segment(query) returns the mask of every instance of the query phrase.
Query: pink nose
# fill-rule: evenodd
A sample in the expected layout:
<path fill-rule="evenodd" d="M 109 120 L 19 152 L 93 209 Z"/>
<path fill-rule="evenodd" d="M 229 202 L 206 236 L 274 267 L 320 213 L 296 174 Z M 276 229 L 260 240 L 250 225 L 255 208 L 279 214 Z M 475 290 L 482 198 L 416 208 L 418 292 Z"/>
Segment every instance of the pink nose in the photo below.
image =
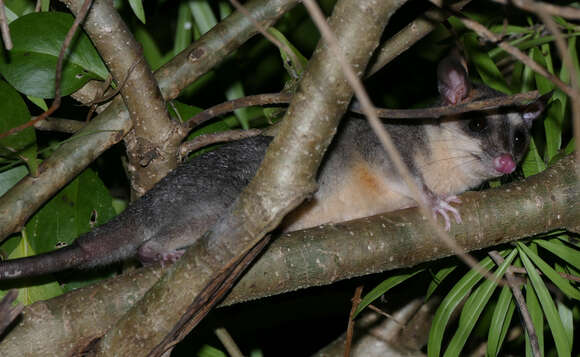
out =
<path fill-rule="evenodd" d="M 502 154 L 494 159 L 493 163 L 496 170 L 504 174 L 508 174 L 514 171 L 516 167 L 516 164 L 510 154 Z"/>

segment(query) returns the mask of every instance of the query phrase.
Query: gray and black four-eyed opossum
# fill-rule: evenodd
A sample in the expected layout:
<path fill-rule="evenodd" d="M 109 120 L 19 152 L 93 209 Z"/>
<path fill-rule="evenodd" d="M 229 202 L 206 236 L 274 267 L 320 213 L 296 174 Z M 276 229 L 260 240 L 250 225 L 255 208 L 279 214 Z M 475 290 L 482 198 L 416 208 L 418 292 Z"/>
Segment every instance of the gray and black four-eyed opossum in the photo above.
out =
<path fill-rule="evenodd" d="M 175 260 L 181 255 L 179 249 L 191 244 L 213 225 L 253 177 L 271 140 L 263 135 L 220 146 L 216 150 L 194 158 L 177 168 L 125 211 L 109 222 L 80 237 L 71 245 L 49 253 L 0 263 L 0 279 L 10 279 L 41 275 L 70 268 L 84 269 L 108 264 L 137 256 L 142 262 Z M 390 134 L 416 182 L 421 189 L 426 203 L 444 217 L 447 229 L 450 225 L 449 212 L 460 222 L 460 214 L 449 204 L 458 201 L 455 195 L 493 178 L 513 172 L 526 150 L 532 123 L 544 110 L 546 97 L 527 106 L 486 113 L 476 112 L 464 114 L 469 118 L 461 120 L 454 117 L 428 121 L 386 121 L 384 125 Z M 319 187 L 312 200 L 305 203 L 285 219 L 281 229 L 290 231 L 331 222 L 339 222 L 417 205 L 366 120 L 359 118 L 345 118 L 323 162 L 318 175 Z M 481 98 L 500 95 L 489 88 L 470 84 L 464 64 L 455 53 L 441 62 L 438 71 L 440 94 L 443 103 L 456 103 L 469 95 Z"/>

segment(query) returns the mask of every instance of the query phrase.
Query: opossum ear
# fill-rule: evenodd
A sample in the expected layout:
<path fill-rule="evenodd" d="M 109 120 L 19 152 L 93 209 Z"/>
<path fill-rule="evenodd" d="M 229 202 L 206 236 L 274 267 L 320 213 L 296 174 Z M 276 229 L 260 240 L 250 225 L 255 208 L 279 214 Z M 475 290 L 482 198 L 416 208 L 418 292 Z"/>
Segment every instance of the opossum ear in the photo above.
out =
<path fill-rule="evenodd" d="M 447 104 L 457 104 L 467 97 L 471 87 L 468 76 L 468 69 L 466 61 L 456 48 L 451 53 L 440 62 L 437 69 L 438 83 L 438 88 L 442 101 Z"/>
<path fill-rule="evenodd" d="M 548 102 L 552 96 L 553 91 L 551 91 L 541 96 L 533 102 L 524 106 L 522 112 L 522 117 L 527 125 L 531 127 L 533 121 L 540 117 L 548 106 Z"/>

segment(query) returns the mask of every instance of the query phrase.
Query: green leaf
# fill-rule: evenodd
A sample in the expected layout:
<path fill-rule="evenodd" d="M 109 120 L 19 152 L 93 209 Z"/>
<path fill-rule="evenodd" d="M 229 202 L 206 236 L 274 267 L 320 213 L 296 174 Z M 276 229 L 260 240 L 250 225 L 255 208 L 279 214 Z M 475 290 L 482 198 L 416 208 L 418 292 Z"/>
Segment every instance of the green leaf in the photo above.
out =
<path fill-rule="evenodd" d="M 151 66 L 152 70 L 156 70 L 168 61 L 172 57 L 172 54 L 165 59 L 162 55 L 155 41 L 145 27 L 141 25 L 135 26 L 134 35 L 138 42 L 142 45 L 143 49 L 143 54 L 147 62 Z"/>
<path fill-rule="evenodd" d="M 576 269 L 580 269 L 580 251 L 571 246 L 569 246 L 556 239 L 548 241 L 546 240 L 539 239 L 534 241 L 537 244 L 543 248 L 549 251 L 559 258 L 565 261 L 569 264 L 575 267 Z"/>
<path fill-rule="evenodd" d="M 50 8 L 50 0 L 41 0 L 41 11 L 44 12 L 48 12 Z"/>
<path fill-rule="evenodd" d="M 50 282 L 48 283 L 28 286 L 24 288 L 19 288 L 17 301 L 25 305 L 28 305 L 41 300 L 46 300 L 62 294 L 63 290 L 57 282 Z M 19 243 L 7 258 L 10 259 L 14 259 L 24 257 L 35 254 L 35 253 L 29 243 L 27 235 L 26 229 L 22 229 L 22 236 Z"/>
<path fill-rule="evenodd" d="M 230 87 L 226 89 L 225 95 L 228 100 L 232 100 L 244 97 L 245 96 L 243 86 L 241 81 L 235 81 Z M 249 129 L 250 113 L 248 108 L 239 108 L 234 110 L 234 114 L 238 119 L 242 128 L 246 130 Z"/>
<path fill-rule="evenodd" d="M 30 121 L 30 114 L 24 101 L 18 92 L 5 82 L 0 80 L 0 133 L 3 133 L 13 128 L 26 123 Z M 0 156 L 9 158 L 22 157 L 27 162 L 35 163 L 36 155 L 36 138 L 34 128 L 29 127 L 7 137 L 0 139 Z"/>
<path fill-rule="evenodd" d="M 562 102 L 557 98 L 550 103 L 544 120 L 544 124 L 546 141 L 546 157 L 549 163 L 559 152 L 562 144 L 562 127 L 564 119 L 564 114 Z"/>
<path fill-rule="evenodd" d="M 580 74 L 577 73 L 580 69 L 580 62 L 578 53 L 577 48 L 577 44 L 576 37 L 571 37 L 568 41 L 569 54 L 572 59 L 572 63 L 576 73 L 578 74 L 578 80 L 580 80 Z M 568 70 L 567 66 L 562 66 L 560 75 L 560 79 L 567 83 L 570 83 L 570 74 Z"/>
<path fill-rule="evenodd" d="M 131 8 L 138 19 L 144 24 L 146 23 L 145 11 L 144 10 L 142 0 L 129 0 L 129 3 Z"/>
<path fill-rule="evenodd" d="M 229 1 L 225 0 L 226 1 L 222 0 L 223 1 L 219 1 L 218 6 L 220 16 L 220 20 L 222 20 L 224 19 L 232 13 L 232 9 L 230 5 Z"/>
<path fill-rule="evenodd" d="M 566 357 L 571 356 L 571 346 L 568 340 L 567 334 L 560 319 L 553 300 L 544 283 L 539 275 L 536 271 L 534 266 L 528 257 L 528 253 L 534 253 L 523 244 L 519 242 L 516 242 L 523 263 L 526 269 L 534 290 L 537 295 L 549 325 L 556 347 L 559 357 Z"/>
<path fill-rule="evenodd" d="M 208 345 L 203 345 L 196 355 L 199 357 L 228 357 L 225 353 L 218 349 Z"/>
<path fill-rule="evenodd" d="M 176 119 L 180 119 L 182 121 L 186 121 L 197 114 L 203 111 L 203 109 L 195 106 L 188 105 L 179 101 L 175 100 L 171 101 L 172 105 L 168 105 L 168 109 L 171 116 Z"/>
<path fill-rule="evenodd" d="M 500 295 L 494 310 L 488 336 L 487 349 L 487 356 L 497 356 L 505 338 L 512 319 L 515 308 L 515 305 L 512 293 L 510 287 L 504 286 L 501 291 Z"/>
<path fill-rule="evenodd" d="M 575 149 L 575 138 L 572 138 L 568 144 L 567 145 L 564 151 L 565 151 L 566 154 L 571 154 Z"/>
<path fill-rule="evenodd" d="M 19 91 L 27 95 L 44 98 L 50 98 L 54 96 L 55 85 L 54 80 L 58 55 L 67 32 L 73 23 L 73 17 L 69 14 L 54 12 L 45 12 L 28 14 L 17 19 L 9 25 L 15 47 L 9 53 L 4 52 L 0 59 L 0 71 L 7 81 Z M 78 32 L 69 51 L 69 55 L 65 63 L 61 85 L 62 95 L 68 95 L 79 88 L 91 79 L 104 79 L 108 74 L 105 66 L 89 39 L 84 33 Z"/>
<path fill-rule="evenodd" d="M 444 299 L 437 310 L 431 326 L 427 349 L 429 357 L 439 356 L 441 349 L 444 332 L 447 325 L 452 314 L 456 308 L 463 300 L 463 299 L 470 291 L 483 277 L 476 270 L 472 270 L 464 275 L 450 291 Z M 485 257 L 480 263 L 481 269 L 489 270 L 494 264 L 490 257 Z"/>
<path fill-rule="evenodd" d="M 559 289 L 569 297 L 580 301 L 580 291 L 572 286 L 568 281 L 560 276 L 557 272 L 535 253 L 524 244 L 519 244 L 518 246 L 520 250 L 524 251 L 527 257 L 529 257 L 540 270 L 543 274 L 547 276 Z"/>
<path fill-rule="evenodd" d="M 207 32 L 217 24 L 217 20 L 207 0 L 190 0 L 189 5 L 196 24 L 199 30 L 201 36 Z"/>
<path fill-rule="evenodd" d="M 267 30 L 273 36 L 279 41 L 287 46 L 298 60 L 299 63 L 294 63 L 293 57 L 289 55 L 284 51 L 280 48 L 280 54 L 282 58 L 284 66 L 287 72 L 293 80 L 299 80 L 302 76 L 302 74 L 307 65 L 308 61 L 284 35 L 279 31 L 272 27 Z"/>
<path fill-rule="evenodd" d="M 455 334 L 449 344 L 444 356 L 448 357 L 459 356 L 480 315 L 487 304 L 497 286 L 496 282 L 488 279 L 479 286 L 466 301 L 460 316 L 459 323 Z M 504 261 L 497 269 L 494 275 L 499 278 L 503 277 L 506 271 L 517 254 L 517 250 L 514 249 Z"/>
<path fill-rule="evenodd" d="M 408 273 L 404 273 L 389 277 L 381 283 L 374 288 L 368 293 L 363 297 L 355 312 L 354 316 L 356 316 L 365 308 L 373 302 L 392 288 L 396 286 L 419 273 L 425 269 L 421 269 L 417 269 Z"/>
<path fill-rule="evenodd" d="M 522 77 L 521 81 L 522 85 L 520 92 L 526 92 L 532 90 L 534 87 L 535 73 L 529 66 L 525 65 L 522 73 Z M 532 53 L 531 50 L 528 52 L 528 56 L 531 56 Z"/>
<path fill-rule="evenodd" d="M 544 345 L 544 324 L 543 314 L 540 303 L 534 290 L 529 280 L 526 286 L 526 305 L 531 318 L 533 327 L 535 332 L 538 339 L 539 348 L 541 357 L 543 355 Z M 526 339 L 526 344 L 525 348 L 527 357 L 533 357 L 529 336 L 526 329 L 525 337 Z"/>
<path fill-rule="evenodd" d="M 529 149 L 523 160 L 522 164 L 522 168 L 525 178 L 536 174 L 546 169 L 546 165 L 539 154 L 536 146 L 535 141 L 532 137 L 530 141 Z"/>
<path fill-rule="evenodd" d="M 5 4 L 5 10 L 7 22 L 9 24 L 18 18 L 18 15 L 14 12 L 7 6 Z"/>
<path fill-rule="evenodd" d="M 106 222 L 114 216 L 110 194 L 99 178 L 91 169 L 87 169 L 46 204 L 30 219 L 26 226 L 30 237 L 30 244 L 36 252 L 41 253 L 51 251 L 63 243 L 69 244 L 81 234 L 90 231 L 93 226 L 97 226 Z"/>
<path fill-rule="evenodd" d="M 34 12 L 35 10 L 35 2 L 28 0 L 10 0 L 4 2 L 6 6 L 8 6 L 13 13 L 17 15 L 17 17 L 30 13 Z"/>
<path fill-rule="evenodd" d="M 44 111 L 48 110 L 48 107 L 44 99 L 32 96 L 27 96 L 28 100 L 29 100 L 34 104 Z"/>
<path fill-rule="evenodd" d="M 18 166 L 13 168 L 6 171 L 0 173 L 0 196 L 4 195 L 4 194 L 19 181 L 28 174 L 28 169 L 24 166 Z"/>
<path fill-rule="evenodd" d="M 573 344 L 574 328 L 574 321 L 573 314 L 572 310 L 561 302 L 557 301 L 558 312 L 567 336 L 570 346 L 574 345 Z"/>
<path fill-rule="evenodd" d="M 505 33 L 516 34 L 527 34 L 533 31 L 529 28 L 531 27 L 527 27 L 512 25 L 505 26 L 505 24 L 500 24 L 502 25 L 498 25 L 490 26 L 488 29 L 494 33 L 504 35 Z"/>
<path fill-rule="evenodd" d="M 471 61 L 474 65 L 483 82 L 490 87 L 504 93 L 508 94 L 512 93 L 501 73 L 493 61 L 485 51 L 481 50 L 481 47 L 478 42 L 476 35 L 472 33 L 469 33 L 464 36 L 465 47 Z"/>
<path fill-rule="evenodd" d="M 173 53 L 175 55 L 179 54 L 182 51 L 191 43 L 193 39 L 192 30 L 193 25 L 192 22 L 193 21 L 191 11 L 188 7 L 187 3 L 181 1 L 178 10 L 178 14 Z"/>
<path fill-rule="evenodd" d="M 457 268 L 457 264 L 452 266 L 445 267 L 437 271 L 437 272 L 433 277 L 428 287 L 425 298 L 425 301 L 428 300 L 437 288 L 446 277 Z"/>
<path fill-rule="evenodd" d="M 544 94 L 549 92 L 554 88 L 554 84 L 545 77 L 537 73 L 534 73 L 537 88 L 538 88 L 541 94 Z M 546 58 L 542 54 L 538 48 L 535 47 L 531 49 L 531 56 L 533 60 L 546 69 L 547 63 Z"/>

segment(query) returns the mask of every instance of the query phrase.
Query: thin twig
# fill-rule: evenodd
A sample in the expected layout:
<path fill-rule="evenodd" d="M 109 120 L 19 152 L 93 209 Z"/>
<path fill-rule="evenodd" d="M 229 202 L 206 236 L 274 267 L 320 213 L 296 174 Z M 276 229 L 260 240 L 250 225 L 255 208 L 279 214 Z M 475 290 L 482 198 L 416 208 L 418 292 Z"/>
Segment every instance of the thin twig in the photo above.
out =
<path fill-rule="evenodd" d="M 10 31 L 9 29 L 8 22 L 5 11 L 5 5 L 3 0 L 0 0 L 0 28 L 5 49 L 9 51 L 13 49 L 13 43 L 11 39 Z"/>
<path fill-rule="evenodd" d="M 404 327 L 405 324 L 396 319 L 393 315 L 387 313 L 381 309 L 372 304 L 368 304 L 366 308 L 371 310 L 385 317 L 390 319 L 395 323 L 401 327 Z"/>
<path fill-rule="evenodd" d="M 189 141 L 183 143 L 180 147 L 180 154 L 183 158 L 190 153 L 212 144 L 234 141 L 259 135 L 262 131 L 258 129 L 250 129 L 248 130 L 231 130 L 220 132 L 200 135 Z"/>
<path fill-rule="evenodd" d="M 216 335 L 227 351 L 231 357 L 244 357 L 241 351 L 233 339 L 226 329 L 222 327 L 223 328 L 218 328 L 214 331 Z"/>
<path fill-rule="evenodd" d="M 250 106 L 276 104 L 288 104 L 293 95 L 286 93 L 274 93 L 272 94 L 263 94 L 243 97 L 222 103 L 209 108 L 201 112 L 184 122 L 183 125 L 188 131 L 211 119 L 217 116 L 234 111 L 236 109 Z"/>
<path fill-rule="evenodd" d="M 505 274 L 508 285 L 512 291 L 514 297 L 524 322 L 524 325 L 528 334 L 533 354 L 536 357 L 541 357 L 538 338 L 533 325 L 531 317 L 526 305 L 524 297 L 512 272 L 508 268 Z M 488 252 L 490 256 L 498 266 L 502 264 L 504 260 L 496 250 Z"/>
<path fill-rule="evenodd" d="M 355 293 L 352 299 L 352 305 L 349 317 L 345 345 L 344 356 L 349 357 L 352 344 L 355 322 L 354 324 L 354 319 L 355 313 L 359 304 L 360 304 L 363 286 L 362 285 L 355 288 Z"/>
<path fill-rule="evenodd" d="M 24 307 L 21 304 L 13 305 L 13 303 L 16 299 L 18 295 L 18 291 L 15 289 L 11 289 L 7 293 L 0 302 L 0 336 L 5 331 L 22 311 Z"/>
<path fill-rule="evenodd" d="M 285 52 L 292 60 L 296 66 L 299 66 L 301 62 L 299 60 L 296 56 L 294 52 L 290 49 L 288 45 L 279 41 L 269 33 L 267 31 L 262 25 L 258 23 L 245 7 L 240 4 L 237 0 L 230 0 L 230 2 L 234 7 L 248 18 L 254 25 L 257 30 L 269 41 L 273 44 L 281 51 Z"/>
<path fill-rule="evenodd" d="M 406 109 L 402 110 L 377 108 L 377 115 L 384 119 L 410 119 L 437 118 L 475 111 L 483 111 L 495 109 L 500 107 L 518 105 L 538 99 L 540 94 L 536 91 L 516 94 L 511 96 L 501 96 L 457 104 L 458 105 L 449 105 L 419 109 Z M 353 105 L 350 109 L 353 112 L 363 114 L 358 107 Z"/>
<path fill-rule="evenodd" d="M 116 96 L 123 88 L 125 86 L 136 66 L 144 60 L 143 54 L 139 59 L 132 64 L 125 75 L 125 76 L 121 82 L 115 90 L 109 94 L 104 93 L 101 97 L 95 99 L 86 105 L 93 105 L 105 102 Z M 112 76 L 108 77 L 112 79 Z M 110 84 L 110 80 L 108 79 L 108 80 Z"/>
<path fill-rule="evenodd" d="M 491 0 L 500 4 L 509 5 L 513 5 L 527 11 L 534 12 L 538 14 L 543 13 L 547 15 L 551 15 L 560 16 L 564 18 L 573 19 L 580 19 L 580 9 L 569 6 L 560 6 L 538 1 L 524 0 Z"/>
<path fill-rule="evenodd" d="M 55 74 L 55 97 L 53 103 L 45 112 L 26 123 L 11 129 L 3 133 L 0 133 L 0 139 L 14 134 L 34 125 L 38 122 L 45 119 L 53 113 L 60 107 L 61 99 L 61 82 L 63 65 L 67 49 L 69 48 L 77 29 L 84 20 L 92 4 L 92 0 L 85 0 L 79 12 L 67 34 L 59 52 Z"/>
<path fill-rule="evenodd" d="M 370 77 L 384 67 L 388 63 L 405 51 L 411 47 L 436 27 L 440 23 L 448 17 L 449 13 L 436 6 L 434 6 L 411 22 L 379 46 L 376 51 L 376 57 L 367 70 L 366 77 Z M 453 3 L 451 6 L 453 9 L 459 11 L 472 0 L 463 0 Z"/>
<path fill-rule="evenodd" d="M 68 133 L 72 134 L 77 132 L 86 126 L 85 122 L 74 120 L 68 119 L 54 118 L 50 117 L 43 121 L 36 122 L 34 126 L 36 129 L 44 131 L 52 131 L 57 132 Z"/>
<path fill-rule="evenodd" d="M 508 53 L 529 67 L 537 73 L 547 78 L 554 83 L 564 92 L 571 97 L 573 97 L 577 95 L 573 89 L 557 77 L 550 73 L 543 67 L 539 65 L 519 49 L 511 45 L 507 42 L 503 41 L 501 37 L 495 34 L 482 25 L 475 21 L 465 18 L 459 18 L 460 21 L 468 28 L 472 30 L 482 37 L 497 44 L 497 46 L 501 48 Z"/>
<path fill-rule="evenodd" d="M 537 99 L 540 94 L 536 91 L 535 91 L 508 96 L 503 96 L 468 102 L 452 106 L 446 106 L 430 107 L 422 109 L 397 109 L 377 108 L 377 114 L 380 118 L 387 119 L 411 119 L 438 118 L 443 116 L 452 115 L 473 111 L 481 111 L 495 109 L 499 107 L 522 104 Z M 184 126 L 188 131 L 220 115 L 228 113 L 240 108 L 251 106 L 261 106 L 275 104 L 286 104 L 290 102 L 292 94 L 282 93 L 261 94 L 243 97 L 215 105 L 201 112 L 184 122 Z M 364 114 L 358 102 L 354 102 L 349 109 L 353 113 Z"/>

